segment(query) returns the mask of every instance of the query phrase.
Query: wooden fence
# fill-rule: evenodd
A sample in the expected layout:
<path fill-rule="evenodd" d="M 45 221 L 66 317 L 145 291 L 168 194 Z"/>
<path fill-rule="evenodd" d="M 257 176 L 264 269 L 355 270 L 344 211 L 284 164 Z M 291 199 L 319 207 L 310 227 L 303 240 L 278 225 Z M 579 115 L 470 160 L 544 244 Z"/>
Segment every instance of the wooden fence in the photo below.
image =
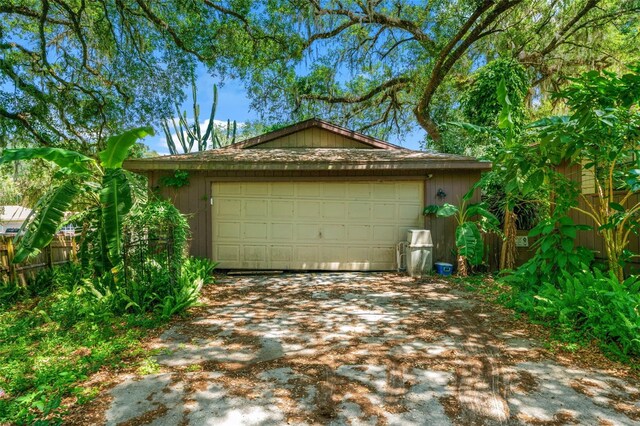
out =
<path fill-rule="evenodd" d="M 77 248 L 75 237 L 69 236 L 57 235 L 51 243 L 36 256 L 23 263 L 17 264 L 12 263 L 15 255 L 15 248 L 13 242 L 13 237 L 4 236 L 0 236 L 0 283 L 9 280 L 19 281 L 24 285 L 30 280 L 34 278 L 38 271 L 45 269 L 50 269 L 56 266 L 65 264 L 77 258 Z"/>

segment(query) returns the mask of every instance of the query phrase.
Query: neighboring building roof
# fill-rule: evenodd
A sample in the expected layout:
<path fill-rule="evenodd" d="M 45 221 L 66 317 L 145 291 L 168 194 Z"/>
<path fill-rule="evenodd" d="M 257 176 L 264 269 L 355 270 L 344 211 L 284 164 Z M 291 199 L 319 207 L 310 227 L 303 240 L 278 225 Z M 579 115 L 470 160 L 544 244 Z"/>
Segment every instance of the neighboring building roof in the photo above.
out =
<path fill-rule="evenodd" d="M 188 154 L 172 155 L 152 158 L 127 160 L 123 166 L 127 169 L 137 171 L 182 169 L 187 170 L 271 170 L 275 171 L 326 170 L 424 170 L 447 169 L 472 169 L 487 170 L 491 168 L 491 162 L 481 162 L 474 158 L 458 155 L 409 150 L 317 119 L 312 119 L 222 148 Z M 257 146 L 277 139 L 281 140 L 294 133 L 306 131 L 310 128 L 318 128 L 361 143 L 365 147 L 325 148 L 295 147 L 287 148 L 271 147 L 259 150 Z"/>
<path fill-rule="evenodd" d="M 354 140 L 378 149 L 405 149 L 401 147 L 355 131 L 353 131 L 317 118 L 312 118 L 289 126 L 230 145 L 223 149 L 244 149 L 252 147 L 310 128 L 319 128 Z"/>
<path fill-rule="evenodd" d="M 31 209 L 25 207 L 12 205 L 6 206 L 0 206 L 0 222 L 10 222 L 25 221 L 31 213 Z"/>

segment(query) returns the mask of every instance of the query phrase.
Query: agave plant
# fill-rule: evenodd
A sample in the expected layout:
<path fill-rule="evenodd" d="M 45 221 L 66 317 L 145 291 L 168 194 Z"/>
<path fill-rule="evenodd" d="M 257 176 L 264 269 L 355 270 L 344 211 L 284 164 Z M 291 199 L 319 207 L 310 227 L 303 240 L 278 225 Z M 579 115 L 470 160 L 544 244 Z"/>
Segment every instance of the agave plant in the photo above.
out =
<path fill-rule="evenodd" d="M 476 188 L 475 186 L 464 196 L 460 207 L 447 203 L 440 205 L 430 205 L 425 207 L 424 212 L 425 215 L 434 214 L 438 217 L 449 217 L 454 216 L 457 223 L 457 227 L 455 233 L 455 241 L 457 252 L 458 275 L 467 277 L 468 273 L 467 263 L 473 266 L 479 265 L 483 262 L 484 256 L 484 245 L 481 233 L 480 231 L 497 231 L 499 223 L 498 219 L 491 213 L 489 212 L 485 203 L 475 203 L 467 204 L 473 195 Z"/>
<path fill-rule="evenodd" d="M 154 134 L 152 127 L 140 127 L 109 138 L 105 149 L 98 154 L 99 161 L 74 151 L 50 147 L 6 149 L 0 159 L 0 164 L 20 160 L 43 159 L 54 163 L 60 167 L 55 178 L 61 183 L 50 190 L 38 202 L 17 237 L 17 248 L 14 262 L 19 263 L 36 254 L 51 242 L 55 235 L 64 223 L 85 218 L 92 214 L 96 220 L 91 226 L 99 234 L 93 244 L 100 247 L 102 263 L 110 267 L 116 279 L 122 269 L 122 221 L 134 204 L 133 190 L 134 180 L 130 174 L 121 167 L 129 151 L 139 138 Z M 83 206 L 83 211 L 76 215 L 65 219 L 65 213 L 75 206 Z"/>

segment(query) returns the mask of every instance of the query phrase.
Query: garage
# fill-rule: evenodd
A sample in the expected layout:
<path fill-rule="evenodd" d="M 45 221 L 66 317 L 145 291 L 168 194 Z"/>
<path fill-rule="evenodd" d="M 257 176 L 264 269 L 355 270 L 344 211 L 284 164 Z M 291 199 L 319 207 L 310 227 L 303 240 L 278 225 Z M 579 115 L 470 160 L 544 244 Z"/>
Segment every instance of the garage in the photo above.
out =
<path fill-rule="evenodd" d="M 213 210 L 213 256 L 223 269 L 341 270 L 393 270 L 396 261 L 395 244 L 405 237 L 407 229 L 422 227 L 423 181 L 341 181 L 307 182 L 284 181 L 280 182 L 232 182 L 214 183 L 212 188 Z"/>
<path fill-rule="evenodd" d="M 159 196 L 169 200 L 186 216 L 191 228 L 190 255 L 211 258 L 219 264 L 218 268 L 230 270 L 342 270 L 375 271 L 396 269 L 395 246 L 406 238 L 406 229 L 430 228 L 434 245 L 434 261 L 453 262 L 455 258 L 455 222 L 453 218 L 432 219 L 421 214 L 425 205 L 447 203 L 458 204 L 464 195 L 480 178 L 482 172 L 491 168 L 491 164 L 471 157 L 408 149 L 319 119 L 313 118 L 223 147 L 185 154 L 127 160 L 124 168 L 147 176 L 150 189 Z"/>

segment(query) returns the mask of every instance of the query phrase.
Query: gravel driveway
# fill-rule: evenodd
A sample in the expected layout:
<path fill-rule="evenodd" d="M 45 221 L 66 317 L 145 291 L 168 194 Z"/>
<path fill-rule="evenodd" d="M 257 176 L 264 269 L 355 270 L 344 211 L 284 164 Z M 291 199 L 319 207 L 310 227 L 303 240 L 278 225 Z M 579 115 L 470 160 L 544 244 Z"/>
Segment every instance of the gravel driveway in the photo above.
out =
<path fill-rule="evenodd" d="M 160 369 L 158 374 L 125 376 L 110 392 L 110 404 L 101 419 L 109 425 L 270 425 L 293 424 L 366 425 L 450 425 L 537 424 L 638 425 L 640 420 L 640 392 L 638 384 L 598 371 L 562 364 L 527 335 L 523 322 L 514 322 L 506 312 L 454 287 L 443 280 L 419 281 L 395 274 L 329 273 L 224 277 L 204 291 L 205 306 L 192 319 L 178 323 L 150 344 Z"/>

